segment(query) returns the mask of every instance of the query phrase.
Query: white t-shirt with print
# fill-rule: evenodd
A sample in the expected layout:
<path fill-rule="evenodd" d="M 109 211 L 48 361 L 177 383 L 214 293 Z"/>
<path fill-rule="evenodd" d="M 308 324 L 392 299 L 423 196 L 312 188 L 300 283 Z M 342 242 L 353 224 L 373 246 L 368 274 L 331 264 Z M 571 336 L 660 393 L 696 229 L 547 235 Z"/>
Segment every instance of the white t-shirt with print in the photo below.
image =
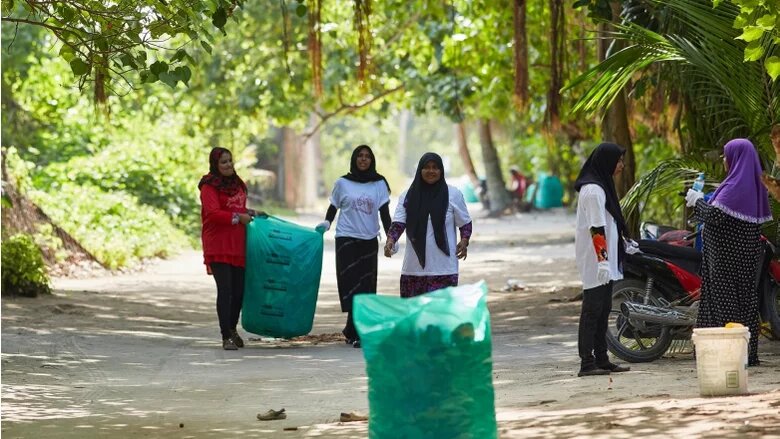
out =
<path fill-rule="evenodd" d="M 458 274 L 458 260 L 456 254 L 456 229 L 471 222 L 471 218 L 468 212 L 464 197 L 460 190 L 448 184 L 449 196 L 449 202 L 444 223 L 450 255 L 448 256 L 437 247 L 430 215 L 428 219 L 426 241 L 426 265 L 424 269 L 420 264 L 418 258 L 409 240 L 407 240 L 401 274 L 405 275 L 422 276 Z M 393 218 L 393 222 L 407 223 L 407 213 L 404 204 L 406 196 L 406 190 L 399 198 L 395 213 Z"/>
<path fill-rule="evenodd" d="M 378 212 L 380 207 L 389 202 L 389 191 L 384 180 L 364 183 L 356 182 L 340 177 L 336 182 L 330 198 L 330 203 L 339 209 L 339 215 L 337 221 L 335 237 L 348 237 L 368 240 L 377 237 L 380 231 L 379 217 Z"/>
<path fill-rule="evenodd" d="M 624 278 L 618 267 L 617 245 L 620 241 L 618 234 L 616 221 L 605 208 L 606 196 L 604 190 L 597 184 L 586 184 L 580 188 L 577 209 L 575 239 L 575 257 L 583 285 L 583 289 L 590 289 L 600 285 L 597 279 L 598 263 L 590 231 L 591 227 L 604 227 L 610 273 L 610 279 L 614 281 Z"/>

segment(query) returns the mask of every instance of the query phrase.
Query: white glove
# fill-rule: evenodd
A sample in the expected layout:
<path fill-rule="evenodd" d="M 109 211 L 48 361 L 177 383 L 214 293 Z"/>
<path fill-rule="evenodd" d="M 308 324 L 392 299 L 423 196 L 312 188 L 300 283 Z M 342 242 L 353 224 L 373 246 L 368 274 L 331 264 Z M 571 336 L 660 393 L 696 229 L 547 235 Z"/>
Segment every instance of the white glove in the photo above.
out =
<path fill-rule="evenodd" d="M 392 249 L 391 254 L 394 255 L 399 252 L 399 244 L 396 240 L 396 242 L 394 242 Z"/>
<path fill-rule="evenodd" d="M 686 201 L 686 206 L 691 207 L 695 206 L 696 202 L 704 197 L 704 195 L 702 192 L 693 190 L 694 189 L 689 189 L 685 197 Z"/>
<path fill-rule="evenodd" d="M 626 239 L 624 240 L 625 244 L 625 250 L 626 254 L 633 255 L 637 253 L 642 253 L 637 242 L 631 239 Z"/>
<path fill-rule="evenodd" d="M 318 229 L 323 229 L 327 232 L 330 228 L 331 222 L 327 220 L 325 220 L 319 223 L 315 226 L 315 230 Z"/>
<path fill-rule="evenodd" d="M 607 284 L 610 280 L 610 272 L 609 265 L 608 261 L 602 261 L 598 263 L 597 281 L 602 285 Z"/>

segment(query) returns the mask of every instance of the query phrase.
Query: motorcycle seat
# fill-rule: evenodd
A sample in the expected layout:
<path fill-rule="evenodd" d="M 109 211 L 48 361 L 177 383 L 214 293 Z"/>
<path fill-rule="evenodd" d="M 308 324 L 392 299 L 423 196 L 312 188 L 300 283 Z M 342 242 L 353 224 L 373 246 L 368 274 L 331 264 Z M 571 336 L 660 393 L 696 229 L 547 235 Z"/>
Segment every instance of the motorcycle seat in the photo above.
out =
<path fill-rule="evenodd" d="M 685 269 L 694 273 L 698 273 L 701 264 L 702 256 L 700 252 L 694 248 L 678 246 L 654 240 L 641 240 L 638 242 L 641 252 L 653 255 L 669 261 Z"/>

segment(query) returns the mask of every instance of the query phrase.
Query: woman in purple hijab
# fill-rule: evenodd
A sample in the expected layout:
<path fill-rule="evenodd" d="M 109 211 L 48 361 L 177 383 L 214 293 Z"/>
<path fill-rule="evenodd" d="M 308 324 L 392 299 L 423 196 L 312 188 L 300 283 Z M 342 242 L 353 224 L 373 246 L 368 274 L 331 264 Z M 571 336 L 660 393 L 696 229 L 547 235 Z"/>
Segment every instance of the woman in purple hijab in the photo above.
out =
<path fill-rule="evenodd" d="M 760 240 L 761 224 L 772 219 L 767 192 L 761 181 L 762 172 L 758 155 L 752 143 L 746 139 L 733 139 L 724 146 L 724 165 L 728 173 L 726 179 L 721 183 L 708 203 L 703 201 L 701 192 L 689 190 L 686 199 L 688 206 L 695 206 L 694 218 L 703 223 L 702 233 L 703 238 L 702 283 L 697 327 L 721 327 L 730 322 L 741 323 L 750 329 L 748 364 L 753 367 L 759 364 L 757 351 L 759 326 L 758 315 L 759 296 L 758 291 L 758 270 L 761 259 L 762 244 Z"/>

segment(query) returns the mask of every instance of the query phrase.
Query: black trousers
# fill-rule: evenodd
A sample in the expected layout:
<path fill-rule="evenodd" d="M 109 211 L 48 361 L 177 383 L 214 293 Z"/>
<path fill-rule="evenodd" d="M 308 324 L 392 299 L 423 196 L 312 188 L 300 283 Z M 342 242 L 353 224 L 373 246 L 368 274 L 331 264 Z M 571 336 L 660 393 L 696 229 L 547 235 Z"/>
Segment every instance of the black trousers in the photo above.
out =
<path fill-rule="evenodd" d="M 211 263 L 210 267 L 217 286 L 217 295 L 216 306 L 220 329 L 223 340 L 231 337 L 231 331 L 236 329 L 242 306 L 244 286 L 244 268 L 224 263 Z"/>
<path fill-rule="evenodd" d="M 377 238 L 366 240 L 347 237 L 338 237 L 336 241 L 336 260 L 337 282 L 342 312 L 348 312 L 344 330 L 342 331 L 346 338 L 354 340 L 360 338 L 354 326 L 352 309 L 354 296 L 358 294 L 375 293 L 377 286 L 377 268 L 378 242 Z"/>
<path fill-rule="evenodd" d="M 607 284 L 583 290 L 583 299 L 578 334 L 578 348 L 581 361 L 581 369 L 593 368 L 598 365 L 605 365 L 610 361 L 607 352 L 606 335 L 612 302 L 611 298 L 613 282 Z"/>

